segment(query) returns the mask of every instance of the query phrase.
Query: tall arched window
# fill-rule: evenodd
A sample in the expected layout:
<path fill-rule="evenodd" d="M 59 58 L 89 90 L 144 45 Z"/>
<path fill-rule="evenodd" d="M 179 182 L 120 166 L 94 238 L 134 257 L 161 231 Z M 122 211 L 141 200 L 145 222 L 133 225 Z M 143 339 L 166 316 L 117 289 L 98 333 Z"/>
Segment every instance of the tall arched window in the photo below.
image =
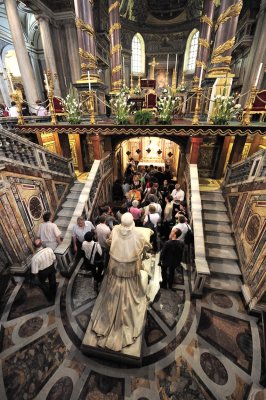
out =
<path fill-rule="evenodd" d="M 136 34 L 135 34 L 132 40 L 132 67 L 131 65 L 133 75 L 145 74 L 145 44 L 142 36 L 138 33 Z"/>
<path fill-rule="evenodd" d="M 186 47 L 184 65 L 184 71 L 189 73 L 193 73 L 195 70 L 196 60 L 198 48 L 199 32 L 198 30 L 194 29 L 190 34 L 188 38 Z"/>

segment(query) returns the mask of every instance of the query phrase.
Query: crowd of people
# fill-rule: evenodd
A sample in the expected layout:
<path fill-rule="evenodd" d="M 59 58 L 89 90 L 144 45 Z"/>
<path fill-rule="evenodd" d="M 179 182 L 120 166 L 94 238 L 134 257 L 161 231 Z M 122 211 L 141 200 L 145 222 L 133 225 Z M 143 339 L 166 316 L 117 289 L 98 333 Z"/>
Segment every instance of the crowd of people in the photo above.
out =
<path fill-rule="evenodd" d="M 128 212 L 132 215 L 136 227 L 145 227 L 151 229 L 153 233 L 151 239 L 152 250 L 155 254 L 160 250 L 160 262 L 163 280 L 161 284 L 162 287 L 172 289 L 174 280 L 174 272 L 176 267 L 180 267 L 183 255 L 187 232 L 191 230 L 186 209 L 185 193 L 178 183 L 173 183 L 171 171 L 167 166 L 164 172 L 161 167 L 146 166 L 138 172 L 133 165 L 129 164 L 125 172 L 123 183 L 117 179 L 113 185 L 113 210 L 110 203 L 99 206 L 97 218 L 92 222 L 87 220 L 81 215 L 72 230 L 73 246 L 77 261 L 83 256 L 85 263 L 85 267 L 91 271 L 94 278 L 95 287 L 97 291 L 109 261 L 110 244 L 108 240 L 115 225 L 121 224 L 121 217 Z M 60 242 L 61 233 L 57 226 L 52 221 L 50 212 L 43 215 L 44 221 L 40 226 L 37 236 L 38 244 L 37 253 L 41 250 L 41 261 L 39 271 L 49 267 L 50 258 L 48 254 L 47 262 L 44 261 L 45 249 L 49 248 L 53 251 Z M 35 274 L 38 269 L 35 265 L 32 269 Z M 40 248 L 39 240 L 43 244 Z M 50 290 L 54 293 L 54 287 Z M 34 263 L 36 264 L 36 257 L 35 256 Z"/>
<path fill-rule="evenodd" d="M 0 103 L 0 117 L 7 117 L 18 118 L 18 112 L 16 104 L 16 102 L 12 100 L 10 108 L 5 105 Z M 37 116 L 42 117 L 47 116 L 48 114 L 47 108 L 43 107 L 43 102 L 37 99 L 36 104 L 33 108 L 34 112 L 32 113 Z M 28 116 L 32 115 L 26 102 L 22 102 L 21 108 L 22 110 L 22 115 L 24 116 Z"/>

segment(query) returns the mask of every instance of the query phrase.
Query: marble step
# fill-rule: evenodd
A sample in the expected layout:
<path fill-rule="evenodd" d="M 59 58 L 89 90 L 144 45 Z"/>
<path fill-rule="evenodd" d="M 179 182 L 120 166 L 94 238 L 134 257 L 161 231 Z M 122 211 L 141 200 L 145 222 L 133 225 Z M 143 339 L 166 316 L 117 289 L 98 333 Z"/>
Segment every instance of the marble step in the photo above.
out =
<path fill-rule="evenodd" d="M 229 219 L 225 212 L 218 212 L 220 211 L 214 212 L 216 211 L 210 212 L 205 212 L 207 211 L 203 212 L 203 218 L 204 222 L 209 221 L 225 222 L 229 222 Z"/>
<path fill-rule="evenodd" d="M 74 211 L 75 207 L 76 209 L 77 201 L 72 199 L 67 199 L 67 201 L 66 201 L 62 204 L 62 208 L 72 208 Z"/>
<path fill-rule="evenodd" d="M 228 291 L 235 292 L 241 292 L 242 283 L 240 279 L 241 278 L 239 278 L 235 276 L 230 276 L 226 278 L 224 277 L 220 277 L 216 276 L 218 277 L 212 277 L 207 279 L 205 283 L 205 287 L 211 289 Z"/>
<path fill-rule="evenodd" d="M 208 263 L 211 273 L 211 277 L 213 273 L 218 274 L 225 274 L 229 275 L 242 276 L 242 274 L 239 267 L 237 262 L 233 260 L 227 259 L 228 260 L 222 259 L 219 260 L 215 259 L 208 259 Z"/>
<path fill-rule="evenodd" d="M 84 186 L 84 183 L 75 182 L 71 188 L 70 191 L 73 192 L 79 192 L 79 194 L 82 190 Z"/>
<path fill-rule="evenodd" d="M 226 234 L 220 233 L 214 234 L 213 232 L 211 233 L 206 233 L 205 236 L 205 242 L 206 244 L 210 244 L 226 246 L 231 246 L 235 247 L 235 242 L 233 238 L 230 234 Z"/>
<path fill-rule="evenodd" d="M 212 202 L 208 201 L 208 202 L 204 200 L 203 202 L 202 200 L 202 206 L 203 210 L 217 211 L 225 212 L 228 210 L 222 202 Z"/>
<path fill-rule="evenodd" d="M 59 217 L 61 218 L 57 218 L 54 222 L 56 223 L 60 230 L 65 229 L 68 227 L 70 220 L 69 218 Z"/>
<path fill-rule="evenodd" d="M 221 194 L 213 192 L 201 192 L 201 198 L 203 201 L 216 202 L 225 202 L 224 198 Z"/>
<path fill-rule="evenodd" d="M 209 257 L 219 259 L 223 259 L 238 260 L 238 256 L 234 249 L 230 247 L 226 246 L 222 247 L 211 247 L 207 244 L 205 249 L 207 258 Z"/>
<path fill-rule="evenodd" d="M 217 223 L 210 223 L 212 222 L 206 223 L 205 221 L 204 226 L 204 228 L 205 232 L 220 233 L 226 233 L 230 234 L 233 232 L 229 223 L 225 223 L 221 222 Z"/>
<path fill-rule="evenodd" d="M 57 215 L 60 217 L 62 217 L 71 218 L 73 214 L 74 210 L 73 208 L 64 208 L 60 211 L 59 211 Z"/>
<path fill-rule="evenodd" d="M 71 192 L 65 197 L 68 199 L 74 200 L 78 200 L 80 195 L 80 192 Z"/>

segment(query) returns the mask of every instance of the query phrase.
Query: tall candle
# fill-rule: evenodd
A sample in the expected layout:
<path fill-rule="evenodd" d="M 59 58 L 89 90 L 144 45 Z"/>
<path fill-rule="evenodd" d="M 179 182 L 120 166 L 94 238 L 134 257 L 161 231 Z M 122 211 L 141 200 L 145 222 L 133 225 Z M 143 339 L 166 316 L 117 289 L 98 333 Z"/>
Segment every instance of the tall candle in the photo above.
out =
<path fill-rule="evenodd" d="M 198 85 L 199 89 L 201 87 L 203 72 L 203 64 L 201 67 L 201 70 L 199 82 L 199 87 Z"/>
<path fill-rule="evenodd" d="M 258 82 L 260 75 L 263 64 L 264 63 L 260 63 L 259 69 L 257 75 L 255 83 L 255 87 L 257 87 Z"/>
<path fill-rule="evenodd" d="M 47 74 L 44 74 L 46 87 L 47 92 L 49 90 L 49 86 L 47 76 Z"/>
<path fill-rule="evenodd" d="M 167 74 L 168 74 L 169 60 L 169 54 L 167 54 Z"/>
<path fill-rule="evenodd" d="M 90 73 L 88 69 L 88 79 L 89 91 L 91 91 L 91 86 L 90 77 Z"/>
<path fill-rule="evenodd" d="M 175 66 L 175 73 L 177 70 L 177 53 L 176 53 Z"/>
<path fill-rule="evenodd" d="M 125 64 L 124 55 L 123 57 L 123 74 L 124 84 L 125 82 Z"/>

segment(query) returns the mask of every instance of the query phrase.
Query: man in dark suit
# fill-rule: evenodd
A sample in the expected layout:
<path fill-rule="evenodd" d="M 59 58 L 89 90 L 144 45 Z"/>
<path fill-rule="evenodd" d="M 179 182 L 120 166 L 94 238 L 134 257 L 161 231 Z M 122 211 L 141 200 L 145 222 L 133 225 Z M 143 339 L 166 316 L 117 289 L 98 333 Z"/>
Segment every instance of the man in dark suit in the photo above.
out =
<path fill-rule="evenodd" d="M 161 284 L 161 288 L 167 288 L 172 289 L 173 281 L 174 283 L 174 278 L 175 268 L 181 264 L 183 251 L 184 247 L 184 243 L 178 239 L 182 233 L 180 229 L 175 229 L 170 236 L 170 240 L 166 241 L 161 251 L 160 258 L 160 263 L 162 270 L 162 276 L 163 280 Z"/>

